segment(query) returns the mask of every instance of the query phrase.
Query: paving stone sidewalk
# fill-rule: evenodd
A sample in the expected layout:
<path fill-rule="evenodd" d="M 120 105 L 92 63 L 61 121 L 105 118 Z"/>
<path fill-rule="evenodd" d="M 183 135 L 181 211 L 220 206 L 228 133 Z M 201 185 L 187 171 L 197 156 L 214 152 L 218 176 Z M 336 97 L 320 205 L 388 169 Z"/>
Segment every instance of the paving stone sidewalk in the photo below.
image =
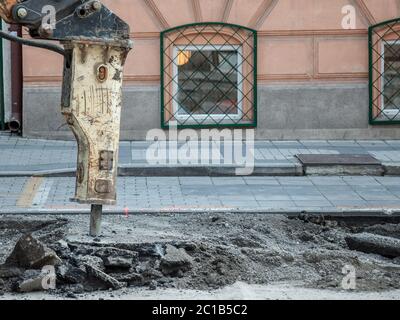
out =
<path fill-rule="evenodd" d="M 400 177 L 363 177 L 347 176 L 345 177 L 223 177 L 212 178 L 206 177 L 119 177 L 118 182 L 118 205 L 114 207 L 105 207 L 106 211 L 123 214 L 127 208 L 131 214 L 141 212 L 208 212 L 212 211 L 225 212 L 258 212 L 262 213 L 287 212 L 300 213 L 304 211 L 321 213 L 334 212 L 384 212 L 388 213 L 400 212 Z M 89 206 L 72 203 L 68 200 L 74 195 L 75 179 L 66 177 L 59 178 L 27 177 L 8 178 L 2 177 L 0 181 L 0 213 L 74 213 L 87 212 Z"/>
<path fill-rule="evenodd" d="M 392 141 L 375 140 L 371 141 L 333 141 L 320 140 L 316 141 L 257 141 L 255 145 L 254 156 L 256 166 L 266 167 L 289 168 L 288 174 L 299 172 L 299 163 L 295 157 L 296 154 L 370 154 L 387 165 L 400 165 L 400 140 Z M 0 175 L 6 173 L 37 172 L 49 170 L 68 170 L 73 171 L 76 167 L 76 143 L 72 141 L 53 141 L 47 140 L 25 139 L 0 133 Z M 125 167 L 152 167 L 153 165 L 146 160 L 146 152 L 151 144 L 150 142 L 121 142 L 120 157 L 120 166 Z M 209 162 L 211 166 L 213 158 L 221 159 L 220 164 L 224 164 L 225 150 L 224 145 L 216 145 L 211 148 L 214 153 Z M 163 146 L 159 144 L 159 150 L 163 151 Z M 171 166 L 168 162 L 165 167 Z M 205 166 L 203 162 L 199 166 Z"/>

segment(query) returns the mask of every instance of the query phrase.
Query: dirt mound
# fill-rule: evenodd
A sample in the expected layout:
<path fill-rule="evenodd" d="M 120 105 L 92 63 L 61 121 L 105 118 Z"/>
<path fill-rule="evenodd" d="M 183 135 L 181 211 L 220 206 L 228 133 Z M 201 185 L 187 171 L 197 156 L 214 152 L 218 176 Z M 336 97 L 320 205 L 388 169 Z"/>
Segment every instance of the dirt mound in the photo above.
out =
<path fill-rule="evenodd" d="M 69 295 L 100 290 L 113 290 L 128 286 L 136 287 L 194 289 L 206 290 L 224 287 L 239 281 L 255 284 L 269 284 L 283 281 L 300 283 L 311 288 L 324 288 L 341 289 L 345 268 L 353 267 L 356 275 L 357 290 L 374 291 L 400 288 L 400 258 L 387 258 L 378 254 L 371 254 L 350 250 L 345 239 L 355 233 L 366 232 L 388 237 L 398 237 L 398 225 L 368 224 L 355 230 L 345 224 L 332 220 L 303 217 L 292 219 L 282 216 L 250 215 L 200 215 L 168 215 L 135 217 L 123 222 L 131 241 L 113 242 L 113 235 L 125 232 L 119 225 L 121 221 L 119 217 L 105 217 L 106 237 L 95 241 L 76 241 L 67 236 L 70 232 L 77 233 L 87 217 L 74 217 L 68 222 L 63 219 L 43 221 L 4 220 L 0 222 L 0 243 L 7 243 L 0 252 L 0 261 L 5 261 L 20 237 L 28 233 L 57 255 L 63 262 L 56 266 L 57 289 L 53 292 Z M 18 289 L 18 285 L 30 274 L 34 274 L 32 270 L 2 267 L 0 271 L 0 287 L 4 291 Z M 134 241 L 132 234 L 140 235 L 144 231 L 159 235 L 160 241 Z"/>

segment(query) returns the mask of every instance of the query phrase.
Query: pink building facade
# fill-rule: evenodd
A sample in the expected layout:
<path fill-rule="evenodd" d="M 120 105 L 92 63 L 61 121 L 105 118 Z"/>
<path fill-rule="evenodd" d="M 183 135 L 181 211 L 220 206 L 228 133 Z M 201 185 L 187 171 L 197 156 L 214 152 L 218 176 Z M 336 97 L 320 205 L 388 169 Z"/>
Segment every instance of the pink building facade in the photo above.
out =
<path fill-rule="evenodd" d="M 256 139 L 385 139 L 400 138 L 400 21 L 393 20 L 400 16 L 400 1 L 396 0 L 103 0 L 105 4 L 129 23 L 134 47 L 127 60 L 124 77 L 124 99 L 121 135 L 124 140 L 144 140 L 148 131 L 155 128 L 167 129 L 171 124 L 183 128 L 256 128 Z M 56 54 L 33 48 L 24 48 L 23 132 L 26 137 L 71 138 L 60 112 L 62 61 Z"/>

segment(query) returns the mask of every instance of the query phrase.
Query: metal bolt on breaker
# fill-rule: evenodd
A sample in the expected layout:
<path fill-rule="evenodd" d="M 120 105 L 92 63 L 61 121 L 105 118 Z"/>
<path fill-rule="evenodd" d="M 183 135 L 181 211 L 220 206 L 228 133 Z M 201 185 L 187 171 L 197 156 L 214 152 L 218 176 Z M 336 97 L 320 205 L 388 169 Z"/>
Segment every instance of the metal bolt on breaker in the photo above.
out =
<path fill-rule="evenodd" d="M 116 205 L 116 180 L 117 176 L 122 96 L 123 67 L 128 53 L 132 47 L 132 43 L 129 39 L 130 30 L 128 24 L 123 21 L 98 0 L 0 0 L 0 16 L 8 23 L 20 25 L 27 28 L 32 39 L 21 38 L 1 31 L 0 37 L 26 45 L 42 48 L 64 55 L 64 65 L 61 110 L 78 143 L 78 157 L 75 202 L 92 205 L 90 224 L 90 235 L 97 238 L 101 233 L 101 225 L 102 205 Z M 48 8 L 54 8 L 55 17 L 48 19 Z M 50 42 L 48 40 L 60 41 L 61 46 Z"/>

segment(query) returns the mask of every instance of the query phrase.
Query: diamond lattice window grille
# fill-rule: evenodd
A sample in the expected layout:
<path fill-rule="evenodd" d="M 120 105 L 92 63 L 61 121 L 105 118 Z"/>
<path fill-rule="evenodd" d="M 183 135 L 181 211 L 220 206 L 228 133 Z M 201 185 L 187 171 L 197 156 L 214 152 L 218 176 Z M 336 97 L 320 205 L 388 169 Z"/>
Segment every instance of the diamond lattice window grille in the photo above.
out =
<path fill-rule="evenodd" d="M 255 127 L 257 122 L 257 35 L 256 31 L 240 26 L 221 23 L 201 23 L 182 26 L 164 31 L 161 35 L 161 92 L 162 127 L 167 128 L 172 125 L 182 128 L 221 127 Z"/>
<path fill-rule="evenodd" d="M 369 27 L 369 39 L 370 95 L 370 124 L 400 124 L 400 19 L 394 19 Z"/>

